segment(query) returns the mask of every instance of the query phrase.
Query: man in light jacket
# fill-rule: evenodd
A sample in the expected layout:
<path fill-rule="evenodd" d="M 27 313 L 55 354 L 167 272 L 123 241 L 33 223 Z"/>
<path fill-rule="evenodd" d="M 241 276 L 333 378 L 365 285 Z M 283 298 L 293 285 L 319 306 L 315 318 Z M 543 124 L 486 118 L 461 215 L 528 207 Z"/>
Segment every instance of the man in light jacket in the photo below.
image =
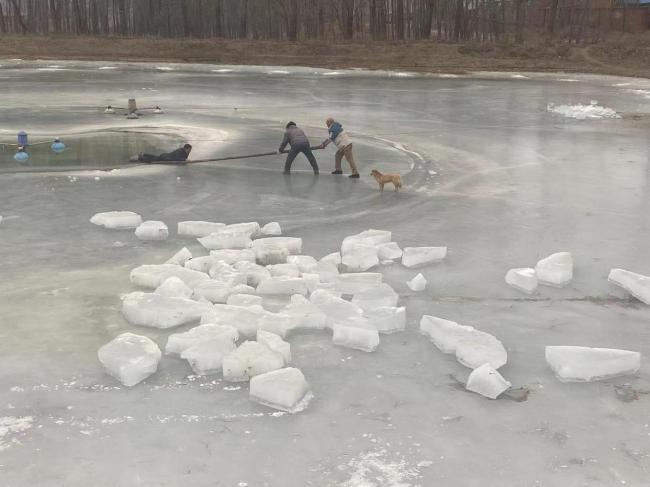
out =
<path fill-rule="evenodd" d="M 335 156 L 335 169 L 331 174 L 338 175 L 342 174 L 341 164 L 344 156 L 351 167 L 352 173 L 349 177 L 357 180 L 360 177 L 354 159 L 352 151 L 352 143 L 350 138 L 340 123 L 331 118 L 329 118 L 325 121 L 329 132 L 329 137 L 321 144 L 321 148 L 324 148 L 332 142 L 336 145 L 337 149 Z"/>
<path fill-rule="evenodd" d="M 307 158 L 313 170 L 314 174 L 319 174 L 319 169 L 315 158 L 311 150 L 310 144 L 308 139 L 304 132 L 293 122 L 289 122 L 286 126 L 284 137 L 278 151 L 278 154 L 282 153 L 287 145 L 291 147 L 286 159 L 284 170 L 284 174 L 290 174 L 291 167 L 294 160 L 299 153 L 303 153 Z"/>

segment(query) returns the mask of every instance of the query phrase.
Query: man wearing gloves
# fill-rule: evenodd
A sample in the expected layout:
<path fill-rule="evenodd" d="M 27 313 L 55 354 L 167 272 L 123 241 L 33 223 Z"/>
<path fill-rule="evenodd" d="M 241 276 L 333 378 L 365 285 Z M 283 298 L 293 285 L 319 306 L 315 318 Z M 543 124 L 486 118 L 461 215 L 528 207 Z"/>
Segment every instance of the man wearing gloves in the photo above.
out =
<path fill-rule="evenodd" d="M 286 126 L 286 130 L 282 142 L 278 151 L 278 154 L 282 153 L 286 146 L 290 144 L 290 150 L 287 156 L 283 174 L 290 174 L 292 164 L 294 160 L 299 153 L 303 153 L 307 158 L 313 170 L 314 174 L 319 174 L 319 169 L 315 158 L 312 152 L 308 138 L 302 130 L 296 126 L 294 122 L 290 121 Z"/>
<path fill-rule="evenodd" d="M 359 174 L 354 159 L 352 151 L 352 143 L 350 138 L 340 123 L 331 118 L 329 118 L 325 121 L 329 132 L 329 137 L 321 144 L 320 148 L 325 148 L 329 143 L 334 142 L 337 148 L 335 156 L 335 169 L 331 174 L 340 175 L 342 174 L 341 164 L 344 156 L 351 167 L 352 173 L 349 177 L 355 179 L 359 179 Z"/>

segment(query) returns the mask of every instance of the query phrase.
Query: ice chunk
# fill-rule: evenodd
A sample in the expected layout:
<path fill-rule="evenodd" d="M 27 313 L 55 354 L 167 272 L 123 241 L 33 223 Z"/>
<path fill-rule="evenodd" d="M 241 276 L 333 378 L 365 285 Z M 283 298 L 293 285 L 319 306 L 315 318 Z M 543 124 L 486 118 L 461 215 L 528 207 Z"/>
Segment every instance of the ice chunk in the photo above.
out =
<path fill-rule="evenodd" d="M 262 227 L 261 229 L 261 233 L 262 235 L 273 236 L 278 236 L 282 234 L 281 228 L 279 223 L 277 222 L 270 222 Z"/>
<path fill-rule="evenodd" d="M 427 282 L 423 275 L 419 273 L 411 280 L 406 283 L 408 287 L 411 291 L 418 292 L 424 291 L 426 287 Z"/>
<path fill-rule="evenodd" d="M 555 373 L 558 379 L 563 382 L 592 381 L 606 379 L 617 376 L 634 374 L 640 369 L 641 354 L 637 352 L 624 350 L 570 346 L 547 346 L 545 350 L 546 361 Z"/>
<path fill-rule="evenodd" d="M 284 338 L 292 328 L 292 318 L 288 315 L 280 313 L 273 313 L 265 310 L 261 315 L 258 322 L 258 330 L 262 330 L 273 333 L 283 338 Z"/>
<path fill-rule="evenodd" d="M 308 295 L 308 289 L 307 284 L 304 279 L 300 278 L 288 277 L 281 276 L 279 277 L 271 277 L 260 282 L 257 288 L 257 293 L 261 295 L 290 295 L 297 294 Z"/>
<path fill-rule="evenodd" d="M 364 245 L 376 247 L 380 244 L 391 242 L 392 236 L 391 231 L 387 231 L 370 229 L 355 235 L 349 236 L 344 238 L 341 248 L 341 252 L 343 255 L 357 245 Z"/>
<path fill-rule="evenodd" d="M 254 241 L 253 247 L 256 251 L 265 247 L 280 248 L 286 248 L 290 255 L 297 255 L 301 253 L 302 247 L 302 239 L 293 237 L 269 237 L 265 238 L 261 238 Z"/>
<path fill-rule="evenodd" d="M 255 248 L 256 263 L 264 265 L 270 265 L 282 263 L 286 263 L 289 253 L 288 249 L 284 247 L 269 245 L 268 245 Z"/>
<path fill-rule="evenodd" d="M 336 252 L 327 255 L 322 258 L 321 258 L 320 262 L 329 262 L 337 266 L 341 264 L 342 264 L 342 257 L 340 252 Z"/>
<path fill-rule="evenodd" d="M 381 273 L 343 273 L 338 276 L 336 284 L 337 289 L 343 294 L 348 295 L 353 295 L 371 290 L 378 287 L 382 282 L 383 277 Z"/>
<path fill-rule="evenodd" d="M 379 336 L 378 332 L 375 328 L 368 326 L 350 326 L 349 322 L 346 324 L 335 324 L 333 327 L 333 344 L 368 352 L 373 352 L 379 346 Z"/>
<path fill-rule="evenodd" d="M 492 399 L 496 399 L 501 394 L 511 387 L 511 383 L 505 380 L 498 371 L 493 368 L 488 362 L 473 370 L 469 376 L 466 386 L 466 389 Z"/>
<path fill-rule="evenodd" d="M 290 344 L 282 339 L 279 335 L 265 330 L 258 330 L 256 338 L 256 341 L 264 345 L 269 349 L 279 354 L 283 357 L 285 366 L 289 365 L 291 361 L 291 357 Z"/>
<path fill-rule="evenodd" d="M 381 333 L 387 334 L 402 331 L 406 328 L 406 311 L 405 307 L 398 307 L 382 306 L 373 309 L 366 312 L 366 316 L 369 322 Z"/>
<path fill-rule="evenodd" d="M 627 291 L 633 296 L 644 303 L 650 305 L 650 277 L 628 271 L 621 269 L 611 269 L 607 280 L 621 287 Z"/>
<path fill-rule="evenodd" d="M 219 337 L 208 341 L 203 341 L 183 350 L 180 355 L 181 358 L 187 360 L 195 374 L 200 375 L 208 375 L 218 373 L 222 371 L 223 361 L 225 357 L 235 351 L 236 347 L 235 343 L 227 337 Z"/>
<path fill-rule="evenodd" d="M 258 222 L 248 222 L 242 223 L 230 224 L 220 231 L 224 232 L 233 233 L 245 233 L 252 237 L 253 236 L 258 236 L 261 234 L 261 230 L 260 226 Z"/>
<path fill-rule="evenodd" d="M 185 262 L 184 267 L 190 269 L 205 273 L 207 274 L 211 267 L 215 264 L 215 260 L 210 256 L 202 256 L 193 258 Z"/>
<path fill-rule="evenodd" d="M 361 308 L 366 312 L 376 308 L 385 306 L 392 307 L 396 307 L 399 296 L 392 287 L 385 283 L 381 283 L 377 287 L 357 293 L 353 297 L 352 302 Z"/>
<path fill-rule="evenodd" d="M 192 259 L 192 255 L 190 251 L 185 247 L 184 247 L 173 256 L 169 260 L 164 263 L 169 264 L 175 264 L 180 266 L 184 266 L 185 262 L 186 262 L 190 259 Z"/>
<path fill-rule="evenodd" d="M 213 233 L 205 237 L 198 238 L 199 243 L 205 248 L 209 250 L 232 249 L 244 249 L 249 247 L 253 244 L 249 234 L 245 232 L 229 232 L 223 231 L 218 233 Z"/>
<path fill-rule="evenodd" d="M 135 235 L 140 240 L 148 240 L 155 241 L 166 240 L 170 234 L 167 225 L 161 221 L 150 221 L 152 220 L 141 223 L 135 230 Z"/>
<path fill-rule="evenodd" d="M 303 409 L 305 400 L 308 396 L 309 392 L 309 385 L 301 371 L 295 368 L 284 368 L 253 377 L 250 382 L 250 400 L 269 407 L 290 413 L 294 413 Z"/>
<path fill-rule="evenodd" d="M 122 303 L 122 312 L 129 324 L 165 329 L 199 321 L 202 315 L 212 309 L 212 305 L 183 298 L 169 297 L 153 293 L 134 292 L 125 296 Z"/>
<path fill-rule="evenodd" d="M 96 213 L 90 220 L 90 222 L 108 229 L 136 229 L 143 221 L 139 214 L 129 211 L 109 211 L 111 212 Z"/>
<path fill-rule="evenodd" d="M 336 296 L 325 290 L 317 290 L 310 295 L 310 301 L 319 308 L 322 312 L 326 314 L 328 318 L 328 323 L 330 326 L 334 322 L 345 321 L 359 317 L 363 314 L 363 310 L 355 304 Z"/>
<path fill-rule="evenodd" d="M 194 296 L 197 297 L 203 298 L 213 303 L 226 303 L 228 297 L 232 292 L 232 285 L 230 282 L 226 282 L 214 280 L 208 280 L 198 284 L 194 289 Z"/>
<path fill-rule="evenodd" d="M 219 223 L 203 221 L 184 221 L 178 223 L 178 235 L 198 238 L 201 237 L 205 237 L 213 233 L 218 232 L 227 226 L 223 223 Z"/>
<path fill-rule="evenodd" d="M 123 333 L 108 343 L 102 346 L 98 351 L 98 358 L 108 373 L 119 381 L 125 386 L 132 387 L 156 372 L 158 364 L 161 358 L 161 352 L 156 343 L 149 338 L 131 333 Z"/>
<path fill-rule="evenodd" d="M 261 306 L 254 305 L 245 307 L 220 304 L 216 304 L 207 312 L 201 316 L 201 323 L 217 323 L 230 325 L 236 328 L 241 335 L 248 337 L 255 337 L 258 328 L 260 320 L 266 312 Z"/>
<path fill-rule="evenodd" d="M 228 296 L 226 303 L 233 306 L 243 306 L 245 307 L 250 306 L 257 305 L 261 306 L 263 302 L 263 297 L 250 294 L 232 294 Z"/>
<path fill-rule="evenodd" d="M 287 257 L 287 263 L 296 265 L 301 273 L 310 272 L 313 267 L 317 265 L 317 261 L 314 257 L 306 255 L 291 255 Z"/>
<path fill-rule="evenodd" d="M 161 285 L 168 277 L 177 277 L 183 281 L 188 287 L 193 288 L 199 283 L 210 278 L 207 274 L 196 271 L 172 264 L 163 264 L 159 265 L 142 265 L 132 270 L 130 274 L 130 279 L 133 284 L 146 288 L 155 289 Z"/>
<path fill-rule="evenodd" d="M 447 247 L 407 247 L 403 249 L 402 262 L 403 265 L 410 268 L 441 261 L 446 257 L 447 251 Z"/>
<path fill-rule="evenodd" d="M 172 276 L 166 279 L 154 292 L 161 295 L 168 297 L 190 298 L 193 293 L 192 289 L 187 286 L 182 280 L 177 277 Z"/>
<path fill-rule="evenodd" d="M 535 269 L 536 274 L 539 284 L 549 285 L 555 287 L 563 287 L 571 281 L 573 276 L 573 261 L 570 252 L 559 252 L 551 255 L 537 262 Z"/>
<path fill-rule="evenodd" d="M 212 279 L 225 283 L 231 286 L 242 284 L 247 284 L 248 281 L 246 273 L 235 270 L 233 266 L 231 266 L 222 261 L 219 261 L 212 266 L 209 271 L 209 274 Z"/>
<path fill-rule="evenodd" d="M 501 342 L 490 334 L 477 330 L 470 326 L 466 326 L 447 320 L 431 316 L 424 315 L 421 320 L 420 325 L 421 332 L 429 337 L 437 347 L 444 353 L 455 353 L 457 360 L 462 364 L 473 369 L 488 363 L 497 370 L 507 362 L 507 353 Z"/>
<path fill-rule="evenodd" d="M 506 283 L 518 290 L 530 294 L 534 292 L 537 288 L 538 283 L 536 274 L 534 269 L 530 268 L 515 268 L 509 270 L 506 275 L 505 278 Z"/>
<path fill-rule="evenodd" d="M 291 316 L 291 329 L 311 329 L 320 330 L 325 328 L 327 324 L 327 315 L 317 306 L 302 295 L 296 294 L 291 297 L 291 303 L 284 308 L 281 313 Z"/>
<path fill-rule="evenodd" d="M 245 275 L 246 277 L 247 284 L 254 287 L 258 286 L 260 282 L 271 277 L 270 271 L 264 267 L 249 261 L 244 261 L 235 263 L 234 268 L 239 272 Z"/>
<path fill-rule="evenodd" d="M 239 346 L 236 350 L 225 357 L 223 361 L 223 375 L 225 380 L 235 382 L 246 381 L 255 376 L 279 369 L 284 367 L 284 358 L 279 353 L 274 352 L 264 345 L 260 343 L 252 341 L 246 341 Z"/>
<path fill-rule="evenodd" d="M 209 323 L 197 326 L 183 333 L 170 334 L 165 349 L 165 353 L 170 354 L 180 354 L 186 349 L 194 346 L 198 344 L 216 339 L 226 339 L 234 343 L 239 339 L 239 334 L 236 328 L 232 326 Z"/>
<path fill-rule="evenodd" d="M 211 250 L 210 255 L 214 260 L 215 262 L 222 261 L 230 265 L 240 262 L 245 262 L 243 261 L 254 263 L 255 261 L 255 252 L 251 249 L 223 249 L 219 250 Z"/>
<path fill-rule="evenodd" d="M 379 260 L 377 256 L 377 248 L 371 245 L 359 244 L 355 244 L 349 246 L 349 249 L 342 253 L 342 264 L 346 266 L 349 272 L 363 272 L 379 264 Z"/>
<path fill-rule="evenodd" d="M 272 276 L 276 276 L 277 277 L 281 276 L 290 277 L 300 277 L 301 273 L 297 265 L 288 263 L 282 264 L 275 264 L 267 266 L 267 268 Z"/>
<path fill-rule="evenodd" d="M 397 259 L 402 257 L 403 253 L 402 249 L 394 242 L 387 242 L 389 243 L 384 243 L 377 246 L 378 252 L 378 257 L 381 261 Z"/>

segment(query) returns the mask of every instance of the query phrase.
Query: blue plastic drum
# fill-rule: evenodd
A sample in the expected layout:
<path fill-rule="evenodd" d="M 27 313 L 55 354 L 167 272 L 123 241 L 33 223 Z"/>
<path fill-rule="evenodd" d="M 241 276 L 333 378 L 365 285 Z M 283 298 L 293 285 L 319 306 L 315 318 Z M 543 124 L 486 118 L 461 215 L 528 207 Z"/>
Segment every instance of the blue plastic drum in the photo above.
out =
<path fill-rule="evenodd" d="M 29 158 L 29 154 L 21 150 L 15 154 L 14 158 L 17 162 L 22 163 L 26 162 Z"/>
<path fill-rule="evenodd" d="M 51 146 L 52 151 L 58 154 L 64 151 L 66 147 L 64 143 L 59 140 L 61 139 L 56 138 Z"/>

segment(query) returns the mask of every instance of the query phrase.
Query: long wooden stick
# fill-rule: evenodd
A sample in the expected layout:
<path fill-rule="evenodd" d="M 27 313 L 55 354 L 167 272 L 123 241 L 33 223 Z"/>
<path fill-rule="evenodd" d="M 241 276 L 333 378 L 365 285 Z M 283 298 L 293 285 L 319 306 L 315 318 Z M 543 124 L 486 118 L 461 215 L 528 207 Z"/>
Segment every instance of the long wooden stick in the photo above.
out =
<path fill-rule="evenodd" d="M 176 165 L 181 165 L 194 163 L 215 162 L 231 160 L 243 159 L 267 156 L 277 155 L 276 151 L 271 152 L 259 153 L 253 154 L 223 157 L 219 158 L 203 159 L 187 161 L 155 161 L 151 162 L 135 161 L 134 162 L 149 164 Z M 310 148 L 313 150 L 319 150 L 323 148 L 319 146 L 315 146 Z M 281 152 L 285 154 L 289 152 L 287 149 Z"/>

